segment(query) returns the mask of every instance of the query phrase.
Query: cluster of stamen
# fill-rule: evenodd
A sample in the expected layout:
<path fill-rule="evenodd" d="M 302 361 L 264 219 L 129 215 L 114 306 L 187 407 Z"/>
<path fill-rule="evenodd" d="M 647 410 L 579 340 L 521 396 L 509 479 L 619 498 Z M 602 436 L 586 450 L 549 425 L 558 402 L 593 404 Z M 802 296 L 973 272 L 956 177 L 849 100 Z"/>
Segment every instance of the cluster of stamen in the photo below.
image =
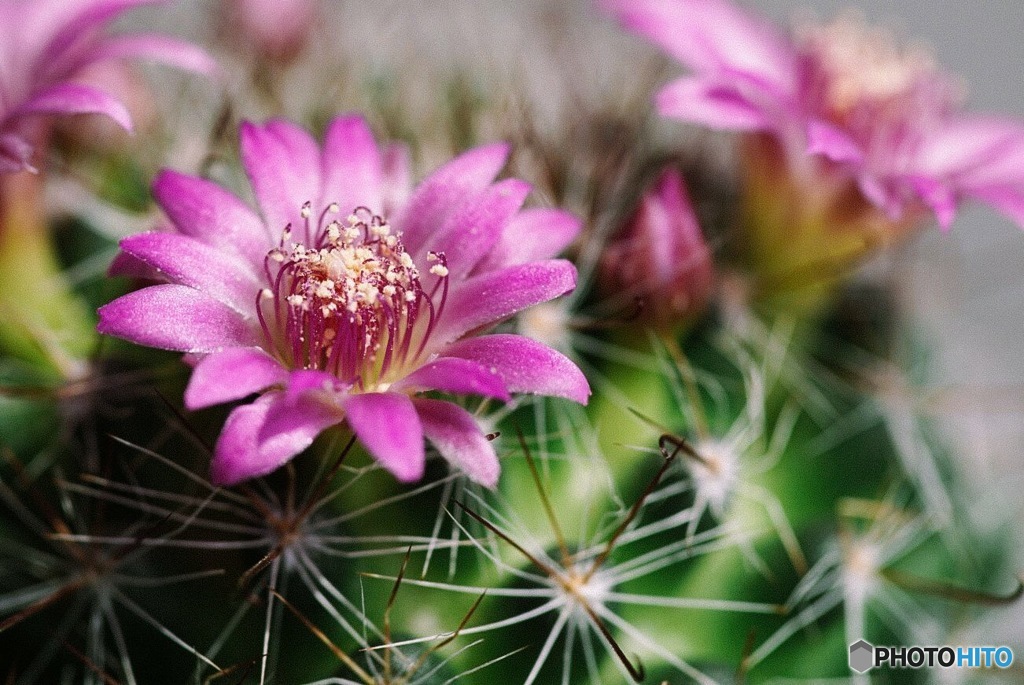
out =
<path fill-rule="evenodd" d="M 430 293 L 424 289 L 421 276 L 399 235 L 383 218 L 360 206 L 343 222 L 327 219 L 340 210 L 334 203 L 325 210 L 315 231 L 311 225 L 312 208 L 306 203 L 301 214 L 306 223 L 304 242 L 295 241 L 290 227 L 283 232 L 279 246 L 269 252 L 264 262 L 268 287 L 260 292 L 257 308 L 268 348 L 292 368 L 323 370 L 335 375 L 343 384 L 365 390 L 385 385 L 390 373 L 421 354 L 446 300 L 448 272 L 443 254 L 429 253 L 430 274 L 436 278 Z M 435 308 L 434 296 L 440 289 L 440 300 Z"/>
<path fill-rule="evenodd" d="M 865 105 L 872 109 L 880 109 L 909 97 L 922 81 L 936 73 L 936 65 L 927 50 L 916 46 L 903 50 L 898 49 L 892 36 L 880 29 L 871 29 L 857 19 L 845 17 L 826 25 L 807 28 L 803 32 L 803 43 L 822 82 L 825 107 L 834 119 L 842 119 L 857 108 Z"/>

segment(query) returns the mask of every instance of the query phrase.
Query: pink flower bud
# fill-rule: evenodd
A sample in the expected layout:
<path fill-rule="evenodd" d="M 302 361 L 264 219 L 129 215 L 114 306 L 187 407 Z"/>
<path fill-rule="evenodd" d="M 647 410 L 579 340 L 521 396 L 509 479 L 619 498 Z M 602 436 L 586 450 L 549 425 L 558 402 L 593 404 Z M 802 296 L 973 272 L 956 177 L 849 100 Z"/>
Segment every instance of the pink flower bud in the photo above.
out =
<path fill-rule="evenodd" d="M 713 286 L 714 272 L 711 253 L 703 237 L 680 173 L 675 170 L 665 170 L 651 190 L 644 194 L 636 211 L 624 229 L 607 249 L 602 262 L 602 274 L 606 292 L 622 297 L 639 298 L 642 303 L 641 317 L 645 323 L 663 329 L 684 323 L 702 311 L 706 305 Z"/>
<path fill-rule="evenodd" d="M 316 0 L 232 0 L 228 6 L 226 31 L 228 38 L 254 52 L 266 60 L 287 63 L 296 57 L 305 47 L 318 14 Z"/>

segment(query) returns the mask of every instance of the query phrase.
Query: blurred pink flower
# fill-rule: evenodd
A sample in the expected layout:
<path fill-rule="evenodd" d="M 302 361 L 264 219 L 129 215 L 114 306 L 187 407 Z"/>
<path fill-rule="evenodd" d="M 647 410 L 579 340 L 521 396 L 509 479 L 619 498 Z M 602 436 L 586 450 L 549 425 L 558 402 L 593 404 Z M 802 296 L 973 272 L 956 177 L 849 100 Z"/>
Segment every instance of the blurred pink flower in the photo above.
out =
<path fill-rule="evenodd" d="M 159 35 L 143 34 L 109 37 L 102 32 L 106 24 L 131 8 L 161 0 L 0 0 L 0 174 L 33 169 L 33 156 L 41 134 L 40 117 L 44 115 L 94 113 L 105 114 L 129 131 L 133 123 L 124 104 L 106 92 L 87 82 L 85 74 L 100 63 L 132 57 L 149 58 L 186 69 L 208 74 L 216 71 L 215 65 L 205 52 L 190 44 Z"/>
<path fill-rule="evenodd" d="M 224 29 L 230 39 L 268 60 L 286 62 L 292 59 L 305 47 L 317 18 L 318 4 L 316 0 L 229 0 L 224 6 L 226 10 Z"/>
<path fill-rule="evenodd" d="M 403 149 L 379 149 L 364 119 L 348 115 L 330 123 L 322 151 L 306 132 L 285 121 L 241 127 L 242 158 L 263 217 L 212 182 L 167 171 L 157 178 L 153 193 L 179 233 L 149 233 L 124 239 L 118 269 L 132 260 L 158 272 L 167 283 L 141 289 L 100 308 L 100 331 L 145 345 L 185 352 L 198 360 L 184 399 L 191 410 L 263 393 L 231 413 L 216 446 L 212 471 L 216 483 L 229 484 L 270 472 L 304 449 L 326 428 L 346 421 L 371 454 L 402 481 L 417 480 L 424 470 L 424 437 L 475 481 L 493 487 L 500 471 L 494 450 L 469 412 L 449 401 L 415 396 L 427 390 L 507 399 L 515 391 L 560 396 L 586 403 L 590 388 L 579 369 L 564 356 L 532 340 L 512 334 L 479 334 L 525 308 L 568 293 L 575 287 L 576 271 L 569 262 L 552 258 L 579 232 L 579 220 L 558 210 L 520 208 L 531 188 L 518 178 L 493 182 L 508 157 L 507 146 L 493 145 L 471 149 L 434 172 L 410 193 Z"/>
<path fill-rule="evenodd" d="M 777 138 L 792 173 L 813 178 L 821 174 L 808 157 L 825 160 L 829 171 L 848 175 L 866 199 L 897 221 L 914 208 L 928 207 L 945 229 L 952 223 L 958 204 L 966 198 L 987 202 L 1024 226 L 1024 125 L 1004 118 L 967 115 L 960 110 L 960 93 L 952 76 L 938 68 L 927 53 L 919 49 L 898 50 L 889 34 L 849 18 L 805 29 L 790 36 L 727 0 L 602 0 L 603 4 L 628 28 L 647 38 L 691 69 L 692 73 L 665 86 L 656 98 L 660 113 L 719 129 L 764 133 Z"/>
<path fill-rule="evenodd" d="M 714 268 L 711 251 L 705 242 L 681 175 L 677 170 L 670 169 L 663 172 L 653 187 L 644 194 L 638 207 L 621 234 L 608 246 L 602 258 L 602 277 L 604 289 L 619 296 L 638 298 L 642 301 L 641 315 L 646 322 L 660 329 L 670 329 L 701 313 L 706 305 L 714 283 Z"/>

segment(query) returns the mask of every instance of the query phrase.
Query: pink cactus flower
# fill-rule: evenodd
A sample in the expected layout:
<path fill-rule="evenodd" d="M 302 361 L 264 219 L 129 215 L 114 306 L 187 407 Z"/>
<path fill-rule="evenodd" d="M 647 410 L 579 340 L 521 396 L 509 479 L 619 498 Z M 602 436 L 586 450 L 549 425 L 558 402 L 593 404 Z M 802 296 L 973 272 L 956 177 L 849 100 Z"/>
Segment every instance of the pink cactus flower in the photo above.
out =
<path fill-rule="evenodd" d="M 86 72 L 100 63 L 132 57 L 149 58 L 189 70 L 210 74 L 216 71 L 215 65 L 205 53 L 195 46 L 160 35 L 140 34 L 109 37 L 102 32 L 103 26 L 131 8 L 161 0 L 0 0 L 0 174 L 34 169 L 33 158 L 39 141 L 41 116 L 90 113 L 106 115 L 129 131 L 132 125 L 127 108 L 116 98 L 87 81 Z"/>
<path fill-rule="evenodd" d="M 865 198 L 895 220 L 920 207 L 932 210 L 943 228 L 951 226 L 958 205 L 967 198 L 988 203 L 1024 227 L 1024 125 L 1005 118 L 968 115 L 961 111 L 961 94 L 952 76 L 941 70 L 924 50 L 896 48 L 890 35 L 849 18 L 826 25 L 806 28 L 789 36 L 728 0 L 601 0 L 608 10 L 630 29 L 652 41 L 689 68 L 692 73 L 665 86 L 656 98 L 660 113 L 717 129 L 767 134 L 779 141 L 791 173 L 820 178 L 822 167 L 850 178 Z"/>
<path fill-rule="evenodd" d="M 425 391 L 479 395 L 504 400 L 521 391 L 587 402 L 588 381 L 570 360 L 539 343 L 517 335 L 480 333 L 527 307 L 565 294 L 575 287 L 576 271 L 569 262 L 553 258 L 581 228 L 575 217 L 554 209 L 520 209 L 531 187 L 520 179 L 493 181 L 508 157 L 503 144 L 474 148 L 440 167 L 409 194 L 405 160 L 400 148 L 379 149 L 364 119 L 347 115 L 330 123 L 322 151 L 308 134 L 291 123 L 242 124 L 241 156 L 262 215 L 212 182 L 165 170 L 156 180 L 153 193 L 178 232 L 136 235 L 121 242 L 124 254 L 156 271 L 167 282 L 133 292 L 101 308 L 99 330 L 140 344 L 184 352 L 198 360 L 184 397 L 187 408 L 196 409 L 261 394 L 232 411 L 215 448 L 212 470 L 215 483 L 231 484 L 273 471 L 312 443 L 321 431 L 344 421 L 383 467 L 405 482 L 421 478 L 425 466 L 424 438 L 475 481 L 493 487 L 500 471 L 494 450 L 469 412 L 452 402 L 419 395 Z"/>
<path fill-rule="evenodd" d="M 640 299 L 642 303 L 641 315 L 646 323 L 658 329 L 670 329 L 700 314 L 708 302 L 714 282 L 714 268 L 711 251 L 705 242 L 682 177 L 678 171 L 669 169 L 663 172 L 653 187 L 644 194 L 637 209 L 619 236 L 608 246 L 602 259 L 601 271 L 605 289 L 623 296 Z"/>

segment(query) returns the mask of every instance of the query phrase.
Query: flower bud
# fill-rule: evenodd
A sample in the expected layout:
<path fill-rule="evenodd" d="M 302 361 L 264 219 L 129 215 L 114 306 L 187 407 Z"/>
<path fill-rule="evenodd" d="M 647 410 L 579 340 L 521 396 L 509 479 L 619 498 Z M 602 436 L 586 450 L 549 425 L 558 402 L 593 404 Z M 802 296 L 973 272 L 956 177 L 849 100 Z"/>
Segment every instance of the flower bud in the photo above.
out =
<path fill-rule="evenodd" d="M 685 323 L 703 311 L 712 290 L 714 278 L 712 255 L 703 237 L 680 172 L 667 169 L 648 192 L 644 194 L 638 207 L 623 230 L 608 247 L 602 260 L 601 271 L 604 291 L 609 296 L 638 299 L 642 306 L 640 317 L 643 323 L 659 329 L 671 329 Z"/>
<path fill-rule="evenodd" d="M 316 0 L 232 0 L 226 5 L 225 22 L 225 32 L 230 40 L 270 62 L 287 63 L 294 59 L 305 47 L 318 14 Z"/>

